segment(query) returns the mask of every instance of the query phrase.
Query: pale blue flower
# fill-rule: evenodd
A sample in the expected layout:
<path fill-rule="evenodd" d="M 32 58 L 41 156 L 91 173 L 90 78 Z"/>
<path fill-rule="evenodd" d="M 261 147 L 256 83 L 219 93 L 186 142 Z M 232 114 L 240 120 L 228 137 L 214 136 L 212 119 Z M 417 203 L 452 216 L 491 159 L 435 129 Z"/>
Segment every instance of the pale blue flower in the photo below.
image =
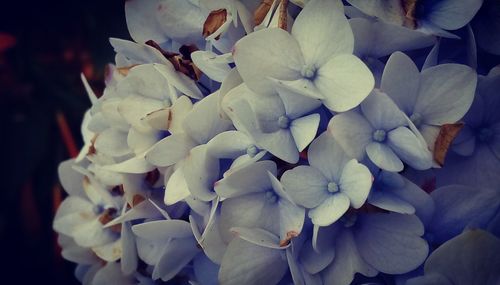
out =
<path fill-rule="evenodd" d="M 473 102 L 477 79 L 475 71 L 468 66 L 457 64 L 442 64 L 428 68 L 420 72 L 417 67 L 409 57 L 400 52 L 394 52 L 387 62 L 382 78 L 380 89 L 387 94 L 408 117 L 416 128 L 421 132 L 431 150 L 433 150 L 441 125 L 456 123 L 466 114 Z"/>
<path fill-rule="evenodd" d="M 311 145 L 308 151 L 308 159 L 311 166 L 299 166 L 284 173 L 281 179 L 287 193 L 290 195 L 294 202 L 309 209 L 308 215 L 311 219 L 313 224 L 317 226 L 328 226 L 336 221 L 348 210 L 349 206 L 356 208 L 360 208 L 364 203 L 368 196 L 371 186 L 372 180 L 372 176 L 367 167 L 348 156 L 329 134 L 323 132 Z"/>
<path fill-rule="evenodd" d="M 377 207 L 385 210 L 402 214 L 414 214 L 419 217 L 422 222 L 426 224 L 430 221 L 434 213 L 435 203 L 429 194 L 428 194 L 419 187 L 401 175 L 397 173 L 381 170 L 375 177 L 372 189 L 368 197 L 367 202 Z"/>
<path fill-rule="evenodd" d="M 455 38 L 458 37 L 444 30 L 456 30 L 466 25 L 474 16 L 482 5 L 482 0 L 466 0 L 462 1 L 446 0 L 436 1 L 432 0 L 410 1 L 388 0 L 374 0 L 370 1 L 358 0 L 348 0 L 347 2 L 369 15 L 374 16 L 382 20 L 393 24 L 405 26 L 426 33 Z"/>
<path fill-rule="evenodd" d="M 330 109 L 334 111 L 344 111 L 354 108 L 368 95 L 374 85 L 374 79 L 368 68 L 356 57 L 352 55 L 354 44 L 354 38 L 349 24 L 343 13 L 343 9 L 341 3 L 337 1 L 313 0 L 308 3 L 295 20 L 291 33 L 275 28 L 264 29 L 250 34 L 237 42 L 234 48 L 233 55 L 237 68 L 244 81 L 253 91 L 263 95 L 269 95 L 274 93 L 274 81 L 276 80 L 285 87 L 307 96 L 318 98 Z M 335 33 L 330 31 L 335 26 Z"/>
<path fill-rule="evenodd" d="M 229 229 L 233 227 L 261 228 L 279 236 L 281 240 L 286 240 L 297 235 L 301 232 L 304 221 L 305 210 L 301 207 L 297 206 L 283 189 L 281 184 L 275 176 L 277 172 L 276 165 L 273 161 L 260 161 L 235 170 L 215 184 L 215 191 L 220 197 L 225 198 L 221 206 L 221 220 L 220 224 L 223 239 L 227 241 L 231 240 Z"/>
<path fill-rule="evenodd" d="M 237 235 L 229 244 L 226 252 L 223 257 L 219 274 L 219 281 L 221 285 L 237 285 L 241 284 L 252 285 L 266 284 L 273 285 L 278 284 L 288 270 L 286 246 L 282 247 L 277 236 L 264 230 L 256 228 L 249 229 L 243 228 L 235 228 L 234 230 Z"/>
<path fill-rule="evenodd" d="M 158 220 L 134 225 L 132 228 L 133 232 L 139 237 L 158 244 L 162 251 L 154 253 L 156 257 L 150 261 L 154 261 L 154 269 L 152 273 L 153 280 L 160 279 L 166 281 L 170 280 L 186 266 L 195 256 L 202 251 L 198 248 L 197 243 L 189 223 L 181 220 Z"/>
<path fill-rule="evenodd" d="M 439 188 L 430 194 L 436 205 L 433 217 L 428 227 L 429 236 L 432 242 L 437 243 L 442 243 L 461 233 L 466 227 L 490 229 L 499 231 L 490 227 L 498 226 L 495 222 L 495 216 L 498 220 L 498 211 L 500 208 L 500 194 L 497 189 L 480 188 L 457 185 L 450 185 Z"/>
<path fill-rule="evenodd" d="M 390 274 L 402 274 L 415 269 L 425 261 L 428 253 L 428 246 L 426 241 L 420 237 L 424 234 L 424 227 L 417 217 L 413 215 L 374 213 L 348 214 L 340 221 L 332 225 L 334 233 L 329 236 L 334 236 L 335 254 L 333 261 L 321 274 L 325 284 L 340 285 L 350 285 L 356 272 L 373 278 L 379 272 Z M 318 236 L 322 235 L 322 231 L 327 229 L 321 228 Z"/>
<path fill-rule="evenodd" d="M 360 160 L 364 159 L 366 155 L 375 165 L 385 170 L 398 172 L 404 169 L 403 161 L 414 168 L 421 170 L 429 169 L 432 165 L 432 156 L 424 141 L 418 138 L 418 131 L 415 133 L 407 127 L 407 119 L 404 114 L 392 100 L 384 93 L 379 90 L 374 90 L 361 105 L 361 113 L 355 110 L 335 115 L 331 120 L 328 127 L 329 131 L 347 153 L 352 156 Z"/>
<path fill-rule="evenodd" d="M 223 105 L 224 109 L 232 120 L 237 129 L 246 133 L 255 141 L 257 147 L 266 150 L 277 157 L 290 163 L 296 163 L 299 159 L 299 152 L 305 149 L 310 142 L 315 138 L 320 121 L 320 115 L 312 112 L 316 109 L 321 106 L 320 101 L 312 98 L 303 96 L 280 86 L 275 86 L 274 94 L 267 96 L 262 96 L 251 91 L 245 84 L 243 84 L 233 89 L 226 97 L 236 97 Z"/>
<path fill-rule="evenodd" d="M 436 249 L 429 257 L 425 263 L 424 270 L 426 275 L 411 279 L 406 282 L 407 285 L 432 285 L 436 284 L 443 285 L 498 284 L 500 281 L 500 274 L 497 272 L 500 265 L 500 240 L 494 236 L 485 231 L 479 230 L 469 230 L 446 242 Z"/>

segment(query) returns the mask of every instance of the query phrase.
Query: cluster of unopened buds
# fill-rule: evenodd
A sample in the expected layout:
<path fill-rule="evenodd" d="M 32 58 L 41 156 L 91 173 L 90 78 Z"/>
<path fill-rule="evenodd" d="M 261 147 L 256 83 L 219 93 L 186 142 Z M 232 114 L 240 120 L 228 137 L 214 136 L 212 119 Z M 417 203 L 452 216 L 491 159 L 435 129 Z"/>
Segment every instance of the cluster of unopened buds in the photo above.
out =
<path fill-rule="evenodd" d="M 65 258 L 78 264 L 75 275 L 84 284 L 256 284 L 341 284 L 500 284 L 500 67 L 478 58 L 478 50 L 496 60 L 500 50 L 499 1 L 465 0 L 346 0 L 130 0 L 125 3 L 127 25 L 133 41 L 111 38 L 110 42 L 116 52 L 115 64 L 109 64 L 102 96 L 97 97 L 83 76 L 82 80 L 93 104 L 84 117 L 81 130 L 85 143 L 78 157 L 64 162 L 59 167 L 60 180 L 68 195 L 53 220 Z M 493 13 L 477 13 L 485 5 Z"/>

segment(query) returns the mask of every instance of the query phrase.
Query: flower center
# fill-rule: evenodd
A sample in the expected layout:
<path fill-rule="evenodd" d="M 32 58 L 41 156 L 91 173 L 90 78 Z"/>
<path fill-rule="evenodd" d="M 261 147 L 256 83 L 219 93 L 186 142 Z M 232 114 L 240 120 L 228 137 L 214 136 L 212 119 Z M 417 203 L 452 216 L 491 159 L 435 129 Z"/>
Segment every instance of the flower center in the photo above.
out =
<path fill-rule="evenodd" d="M 246 150 L 247 155 L 248 155 L 253 158 L 259 151 L 259 149 L 254 145 L 250 145 Z"/>
<path fill-rule="evenodd" d="M 278 123 L 279 127 L 283 129 L 287 129 L 288 128 L 290 123 L 290 119 L 285 115 L 283 115 L 278 118 Z"/>
<path fill-rule="evenodd" d="M 313 65 L 307 64 L 303 66 L 301 70 L 301 74 L 304 78 L 309 79 L 314 79 L 316 75 L 317 71 L 317 68 Z"/>
<path fill-rule="evenodd" d="M 493 131 L 488 127 L 484 127 L 480 129 L 478 133 L 478 137 L 479 141 L 483 142 L 487 142 L 491 140 L 493 136 Z"/>
<path fill-rule="evenodd" d="M 372 136 L 374 141 L 380 142 L 384 142 L 386 139 L 386 131 L 384 130 L 379 129 L 379 130 L 374 131 Z"/>
<path fill-rule="evenodd" d="M 338 184 L 334 182 L 330 182 L 330 184 L 329 182 L 327 188 L 330 193 L 334 193 L 339 191 L 339 189 Z"/>
<path fill-rule="evenodd" d="M 422 118 L 421 114 L 417 113 L 413 113 L 410 117 L 410 119 L 416 127 L 419 127 L 422 123 Z"/>
<path fill-rule="evenodd" d="M 267 202 L 271 204 L 273 204 L 277 202 L 278 198 L 274 192 L 272 191 L 267 191 L 265 194 Z"/>

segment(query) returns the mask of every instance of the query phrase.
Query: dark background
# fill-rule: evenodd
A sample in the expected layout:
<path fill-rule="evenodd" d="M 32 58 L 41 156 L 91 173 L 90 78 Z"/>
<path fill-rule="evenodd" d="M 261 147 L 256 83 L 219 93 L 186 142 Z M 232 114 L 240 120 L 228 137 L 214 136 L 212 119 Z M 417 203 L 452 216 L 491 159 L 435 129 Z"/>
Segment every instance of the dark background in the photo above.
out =
<path fill-rule="evenodd" d="M 55 206 L 61 198 L 61 191 L 57 181 L 57 166 L 60 161 L 67 159 L 81 146 L 80 123 L 84 113 L 91 104 L 80 81 L 80 72 L 84 73 L 97 93 L 102 93 L 104 68 L 107 63 L 114 61 L 114 52 L 108 41 L 109 37 L 129 38 L 124 15 L 124 0 L 88 0 L 84 1 L 3 1 L 0 10 L 0 147 L 1 153 L 0 220 L 0 284 L 79 284 L 73 276 L 74 265 L 60 258 L 52 226 L 52 222 Z M 69 138 L 63 139 L 62 133 L 74 138 L 74 144 Z M 64 123 L 69 126 L 65 132 Z"/>

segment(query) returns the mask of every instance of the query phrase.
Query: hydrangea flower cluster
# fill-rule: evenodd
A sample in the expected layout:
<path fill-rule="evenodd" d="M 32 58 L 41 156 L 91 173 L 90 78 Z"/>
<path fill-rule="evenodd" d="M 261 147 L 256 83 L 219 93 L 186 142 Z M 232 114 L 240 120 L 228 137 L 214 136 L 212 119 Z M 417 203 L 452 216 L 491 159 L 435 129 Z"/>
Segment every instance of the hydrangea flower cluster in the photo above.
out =
<path fill-rule="evenodd" d="M 127 25 L 133 40 L 109 39 L 116 53 L 115 63 L 108 66 L 103 96 L 96 96 L 82 76 L 92 104 L 83 121 L 81 129 L 85 143 L 78 157 L 61 163 L 58 174 L 68 195 L 53 220 L 65 258 L 78 264 L 75 274 L 83 284 L 314 284 L 337 285 L 362 284 L 500 284 L 500 260 L 500 67 L 485 71 L 477 63 L 476 47 L 475 30 L 493 22 L 491 40 L 478 40 L 485 51 L 499 54 L 499 20 L 477 15 L 483 0 L 452 1 L 404 0 L 307 0 L 130 0 L 125 3 Z"/>

